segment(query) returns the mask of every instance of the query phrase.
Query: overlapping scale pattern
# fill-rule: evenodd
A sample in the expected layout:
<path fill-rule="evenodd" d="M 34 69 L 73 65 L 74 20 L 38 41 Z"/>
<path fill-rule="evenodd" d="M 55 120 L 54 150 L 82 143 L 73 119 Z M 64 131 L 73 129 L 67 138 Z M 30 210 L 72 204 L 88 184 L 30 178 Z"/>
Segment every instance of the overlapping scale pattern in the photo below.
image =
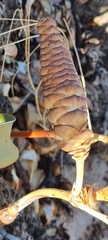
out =
<path fill-rule="evenodd" d="M 41 76 L 43 91 L 43 97 L 44 107 L 48 110 L 47 115 L 48 120 L 50 121 L 53 127 L 56 134 L 62 137 L 64 141 L 69 141 L 76 134 L 80 132 L 85 130 L 87 125 L 87 114 L 86 99 L 85 94 L 82 87 L 81 82 L 75 68 L 69 51 L 61 34 L 58 29 L 54 20 L 50 18 L 46 18 L 38 21 L 38 30 L 40 38 L 40 52 L 41 72 Z"/>

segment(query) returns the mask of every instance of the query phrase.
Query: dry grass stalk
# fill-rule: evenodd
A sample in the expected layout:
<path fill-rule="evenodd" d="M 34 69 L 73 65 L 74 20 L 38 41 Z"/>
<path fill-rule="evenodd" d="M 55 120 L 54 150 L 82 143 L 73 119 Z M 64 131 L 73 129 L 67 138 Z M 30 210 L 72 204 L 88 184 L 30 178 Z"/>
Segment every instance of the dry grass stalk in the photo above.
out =
<path fill-rule="evenodd" d="M 11 21 L 10 29 L 8 33 L 7 41 L 6 45 L 9 46 L 9 42 L 11 31 L 13 24 L 14 19 L 17 12 L 21 10 L 17 9 L 16 10 L 13 15 L 13 17 Z M 1 73 L 0 80 L 2 83 L 2 78 L 4 69 L 5 59 L 6 56 L 4 52 L 4 54 L 2 66 Z M 15 44 L 15 43 L 14 42 L 14 44 Z"/>

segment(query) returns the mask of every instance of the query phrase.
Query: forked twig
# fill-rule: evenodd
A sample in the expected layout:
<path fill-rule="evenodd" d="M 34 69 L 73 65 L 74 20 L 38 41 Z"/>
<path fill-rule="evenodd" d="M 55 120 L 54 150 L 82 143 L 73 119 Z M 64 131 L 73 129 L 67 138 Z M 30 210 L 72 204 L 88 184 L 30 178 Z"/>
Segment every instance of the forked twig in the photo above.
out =
<path fill-rule="evenodd" d="M 67 201 L 69 203 L 73 206 L 78 208 L 86 212 L 104 222 L 107 224 L 108 224 L 108 217 L 94 209 L 91 209 L 88 205 L 84 203 L 80 197 L 76 199 L 72 199 L 72 192 L 58 189 L 40 189 L 30 193 L 23 197 L 19 200 L 5 208 L 0 211 L 0 226 L 1 226 L 12 223 L 15 220 L 19 213 L 21 211 L 30 204 L 34 202 L 35 200 L 48 197 L 52 198 L 56 198 Z"/>

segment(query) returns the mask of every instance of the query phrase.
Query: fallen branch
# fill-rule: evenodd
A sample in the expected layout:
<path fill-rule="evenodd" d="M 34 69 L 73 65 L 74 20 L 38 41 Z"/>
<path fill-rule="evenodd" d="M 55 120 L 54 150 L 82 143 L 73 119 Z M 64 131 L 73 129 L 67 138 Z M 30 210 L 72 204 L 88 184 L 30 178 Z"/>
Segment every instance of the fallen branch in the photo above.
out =
<path fill-rule="evenodd" d="M 86 212 L 104 222 L 107 224 L 108 224 L 108 216 L 105 215 L 97 211 L 97 209 L 94 209 L 89 206 L 90 200 L 94 201 L 94 203 L 97 203 L 97 200 L 104 200 L 104 197 L 106 202 L 108 199 L 108 187 L 104 188 L 99 191 L 95 192 L 93 186 L 85 186 L 84 190 L 83 188 L 80 195 L 76 197 L 74 196 L 72 196 L 72 192 L 70 191 L 61 190 L 57 189 L 42 189 L 36 190 L 28 194 L 20 199 L 14 203 L 10 205 L 4 209 L 0 210 L 0 226 L 6 225 L 12 223 L 16 218 L 20 212 L 21 211 L 30 204 L 37 200 L 38 199 L 49 197 L 52 198 L 56 198 L 64 200 L 71 204 L 71 205 L 80 209 Z M 106 192 L 107 194 L 107 200 L 106 199 Z"/>

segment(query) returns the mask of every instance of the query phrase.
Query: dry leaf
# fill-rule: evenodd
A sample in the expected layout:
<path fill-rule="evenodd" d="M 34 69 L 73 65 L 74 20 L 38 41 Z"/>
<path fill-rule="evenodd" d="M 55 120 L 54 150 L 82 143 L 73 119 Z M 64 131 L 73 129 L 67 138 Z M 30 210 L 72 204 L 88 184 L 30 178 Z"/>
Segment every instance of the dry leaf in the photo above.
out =
<path fill-rule="evenodd" d="M 14 112 L 17 110 L 22 101 L 21 98 L 16 97 L 12 97 L 10 98 L 12 107 Z"/>
<path fill-rule="evenodd" d="M 30 180 L 30 186 L 31 190 L 36 190 L 39 186 L 43 180 L 44 176 L 44 174 L 43 170 L 39 169 L 37 169 L 37 170 L 33 172 L 32 177 Z"/>
<path fill-rule="evenodd" d="M 21 164 L 23 167 L 28 173 L 28 175 L 31 182 L 33 175 L 34 172 L 37 168 L 38 163 L 39 159 L 40 159 L 39 154 L 38 155 L 34 149 L 27 149 L 25 150 L 24 150 L 21 154 L 19 159 L 21 163 Z"/>
<path fill-rule="evenodd" d="M 65 5 L 66 9 L 70 10 L 71 8 L 71 2 L 69 0 L 65 0 Z"/>
<path fill-rule="evenodd" d="M 34 129 L 35 128 L 37 124 L 38 124 L 38 126 L 41 121 L 39 115 L 36 111 L 36 107 L 33 105 L 29 103 L 27 106 L 26 114 L 27 124 L 27 128 L 30 129 Z"/>
<path fill-rule="evenodd" d="M 99 16 L 95 17 L 94 20 L 95 23 L 100 26 L 104 26 L 103 25 L 108 23 L 108 11 L 104 13 Z"/>
<path fill-rule="evenodd" d="M 15 189 L 20 190 L 21 188 L 21 182 L 20 178 L 17 177 L 19 176 L 17 176 L 15 168 L 13 167 L 11 171 L 12 176 L 13 180 L 13 184 L 12 184 Z"/>
<path fill-rule="evenodd" d="M 8 57 L 12 59 L 14 59 L 16 57 L 18 50 L 15 44 L 14 44 L 12 45 L 11 45 L 4 47 L 4 49 L 6 57 Z"/>
<path fill-rule="evenodd" d="M 85 43 L 88 42 L 92 44 L 98 45 L 99 43 L 100 45 L 100 40 L 96 38 L 89 38 L 91 39 L 87 39 L 85 42 Z"/>
<path fill-rule="evenodd" d="M 103 13 L 107 11 L 108 11 L 108 6 L 106 5 L 105 7 L 104 5 L 100 7 L 99 12 L 99 13 Z"/>
<path fill-rule="evenodd" d="M 60 165 L 56 165 L 58 164 L 54 165 L 53 172 L 53 173 L 55 177 L 61 174 L 61 169 Z"/>
<path fill-rule="evenodd" d="M 8 97 L 8 95 L 10 88 L 10 84 L 8 83 L 0 83 L 0 90 L 2 91 L 3 95 Z"/>
<path fill-rule="evenodd" d="M 40 2 L 45 12 L 47 12 L 50 16 L 51 12 L 51 5 L 49 1 L 47 0 L 40 0 Z"/>

